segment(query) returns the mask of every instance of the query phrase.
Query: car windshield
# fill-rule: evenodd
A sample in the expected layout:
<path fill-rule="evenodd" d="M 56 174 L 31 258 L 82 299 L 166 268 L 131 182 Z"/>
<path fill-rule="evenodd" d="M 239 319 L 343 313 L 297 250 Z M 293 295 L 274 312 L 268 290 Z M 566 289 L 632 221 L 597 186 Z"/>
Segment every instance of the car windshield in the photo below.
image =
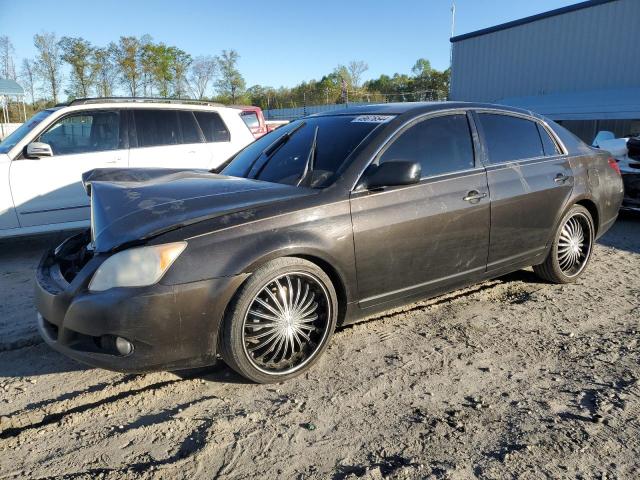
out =
<path fill-rule="evenodd" d="M 290 123 L 262 137 L 239 152 L 221 172 L 225 175 L 257 179 L 277 183 L 297 185 L 304 179 L 306 185 L 316 188 L 323 188 L 332 184 L 345 166 L 345 162 L 353 150 L 378 126 L 390 118 L 370 115 L 336 115 L 330 116 L 310 117 Z"/>
<path fill-rule="evenodd" d="M 27 135 L 30 131 L 47 117 L 56 110 L 50 109 L 52 110 L 44 110 L 36 114 L 5 138 L 0 144 L 0 153 L 6 153 L 10 150 Z"/>

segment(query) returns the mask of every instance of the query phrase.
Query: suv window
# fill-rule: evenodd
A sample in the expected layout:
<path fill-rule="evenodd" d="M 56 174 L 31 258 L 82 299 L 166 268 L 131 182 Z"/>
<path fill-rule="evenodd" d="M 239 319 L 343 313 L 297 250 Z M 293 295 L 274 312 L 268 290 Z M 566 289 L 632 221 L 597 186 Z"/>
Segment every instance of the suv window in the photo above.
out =
<path fill-rule="evenodd" d="M 530 120 L 508 115 L 479 113 L 479 117 L 484 135 L 484 140 L 488 151 L 489 163 L 498 164 L 513 161 L 544 156 L 544 151 L 536 123 Z"/>
<path fill-rule="evenodd" d="M 93 112 L 83 112 L 66 116 L 54 123 L 52 127 L 40 136 L 39 141 L 50 145 L 54 155 L 64 155 L 106 151 L 119 149 L 120 116 L 118 111 L 97 111 Z"/>
<path fill-rule="evenodd" d="M 405 131 L 388 147 L 380 158 L 379 163 L 402 160 L 416 162 L 421 164 L 423 178 L 430 176 L 474 168 L 474 158 L 472 142 L 468 121 L 465 114 L 452 114 L 433 118 L 422 121 L 412 126 Z"/>
<path fill-rule="evenodd" d="M 138 143 L 138 147 L 146 147 L 168 145 L 175 145 L 180 143 L 179 137 L 180 133 L 178 121 L 178 110 L 172 110 L 140 109 L 142 110 L 134 110 L 134 115 L 135 125 Z"/>
<path fill-rule="evenodd" d="M 198 111 L 194 111 L 194 114 L 199 124 L 201 129 L 205 136 L 207 142 L 226 142 L 230 141 L 230 135 L 229 131 L 218 113 L 214 112 Z"/>
<path fill-rule="evenodd" d="M 187 144 L 197 143 L 201 143 L 202 141 L 200 130 L 195 118 L 191 111 L 180 111 L 179 115 L 182 133 L 182 143 Z"/>
<path fill-rule="evenodd" d="M 256 113 L 251 111 L 243 111 L 240 115 L 246 125 L 251 129 L 260 127 L 260 125 L 258 117 Z"/>
<path fill-rule="evenodd" d="M 554 156 L 560 154 L 560 152 L 556 143 L 550 136 L 550 135 L 547 131 L 542 125 L 538 124 L 538 128 L 539 132 L 543 145 L 544 151 L 546 156 Z"/>

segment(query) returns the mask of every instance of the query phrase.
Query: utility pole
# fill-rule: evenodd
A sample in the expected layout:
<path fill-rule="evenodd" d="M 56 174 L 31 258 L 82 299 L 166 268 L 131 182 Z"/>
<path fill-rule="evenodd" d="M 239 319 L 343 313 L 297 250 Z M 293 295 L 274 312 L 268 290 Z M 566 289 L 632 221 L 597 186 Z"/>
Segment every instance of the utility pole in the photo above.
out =
<path fill-rule="evenodd" d="M 456 11 L 455 0 L 452 1 L 451 10 L 451 31 L 450 38 L 454 38 L 455 28 L 455 15 Z M 452 59 L 453 47 L 453 43 L 450 43 L 450 69 L 452 66 Z"/>

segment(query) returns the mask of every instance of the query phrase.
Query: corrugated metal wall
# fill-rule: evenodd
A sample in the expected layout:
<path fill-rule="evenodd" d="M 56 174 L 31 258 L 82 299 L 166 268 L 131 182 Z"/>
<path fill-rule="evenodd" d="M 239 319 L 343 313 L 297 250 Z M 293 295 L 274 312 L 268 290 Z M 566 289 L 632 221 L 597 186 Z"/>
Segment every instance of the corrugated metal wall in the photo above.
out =
<path fill-rule="evenodd" d="M 618 0 L 613 2 L 594 6 L 539 20 L 526 24 L 454 42 L 451 93 L 452 100 L 494 102 L 506 97 L 548 94 L 558 92 L 640 86 L 640 0 Z"/>

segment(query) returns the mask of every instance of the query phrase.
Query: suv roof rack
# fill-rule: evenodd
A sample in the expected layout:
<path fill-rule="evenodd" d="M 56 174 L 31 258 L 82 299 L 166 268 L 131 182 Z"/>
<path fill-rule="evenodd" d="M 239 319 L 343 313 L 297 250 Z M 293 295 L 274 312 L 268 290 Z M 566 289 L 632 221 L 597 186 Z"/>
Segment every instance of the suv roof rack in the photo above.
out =
<path fill-rule="evenodd" d="M 177 99 L 153 97 L 90 97 L 86 98 L 78 98 L 66 103 L 62 103 L 55 105 L 60 107 L 65 106 L 81 105 L 90 104 L 130 102 L 135 103 L 158 103 L 181 104 L 185 104 L 211 106 L 225 107 L 227 106 L 223 104 L 206 101 L 187 99 Z"/>

